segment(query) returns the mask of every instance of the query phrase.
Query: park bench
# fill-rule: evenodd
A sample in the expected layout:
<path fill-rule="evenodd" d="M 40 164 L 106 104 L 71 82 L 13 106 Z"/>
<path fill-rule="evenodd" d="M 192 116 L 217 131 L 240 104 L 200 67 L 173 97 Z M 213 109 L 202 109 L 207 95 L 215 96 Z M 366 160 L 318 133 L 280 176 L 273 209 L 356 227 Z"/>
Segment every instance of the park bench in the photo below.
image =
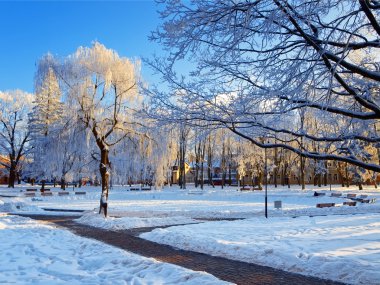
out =
<path fill-rule="evenodd" d="M 60 196 L 69 195 L 69 192 L 58 192 L 59 197 Z"/>
<path fill-rule="evenodd" d="M 128 190 L 133 191 L 140 191 L 140 188 L 138 187 L 132 187 Z"/>
<path fill-rule="evenodd" d="M 343 202 L 343 205 L 352 206 L 356 206 L 356 203 L 358 202 L 352 201 L 347 201 L 349 202 L 345 201 L 347 202 Z"/>
<path fill-rule="evenodd" d="M 375 203 L 376 202 L 376 198 L 371 198 L 373 199 L 358 199 L 359 202 L 364 203 Z"/>
<path fill-rule="evenodd" d="M 29 192 L 35 192 L 38 190 L 35 188 L 27 188 L 26 191 Z"/>
<path fill-rule="evenodd" d="M 317 192 L 315 191 L 313 195 L 315 196 L 313 197 L 321 196 L 325 196 L 326 194 L 327 193 Z"/>
<path fill-rule="evenodd" d="M 188 191 L 188 194 L 195 194 L 202 195 L 204 193 L 202 189 L 192 189 Z"/>
<path fill-rule="evenodd" d="M 346 198 L 350 199 L 355 198 L 356 198 L 357 195 L 355 194 L 347 194 Z"/>
<path fill-rule="evenodd" d="M 86 192 L 82 191 L 77 191 L 76 190 L 75 195 L 86 195 Z"/>
<path fill-rule="evenodd" d="M 250 191 L 251 189 L 252 188 L 248 187 L 244 186 L 246 187 L 242 187 L 241 186 L 240 191 Z"/>
<path fill-rule="evenodd" d="M 141 190 L 144 191 L 150 191 L 151 189 L 151 187 L 142 187 Z"/>
<path fill-rule="evenodd" d="M 335 203 L 319 203 L 315 206 L 318 208 L 333 207 L 335 207 Z"/>
<path fill-rule="evenodd" d="M 342 195 L 342 193 L 331 193 L 331 197 L 341 197 Z"/>
<path fill-rule="evenodd" d="M 36 193 L 35 195 L 35 192 L 26 192 L 24 195 L 27 197 L 35 197 Z"/>
<path fill-rule="evenodd" d="M 50 191 L 45 191 L 41 193 L 41 196 L 53 196 L 53 193 Z"/>
<path fill-rule="evenodd" d="M 262 191 L 263 189 L 259 187 L 252 187 L 251 190 L 253 191 L 257 190 L 255 191 Z"/>

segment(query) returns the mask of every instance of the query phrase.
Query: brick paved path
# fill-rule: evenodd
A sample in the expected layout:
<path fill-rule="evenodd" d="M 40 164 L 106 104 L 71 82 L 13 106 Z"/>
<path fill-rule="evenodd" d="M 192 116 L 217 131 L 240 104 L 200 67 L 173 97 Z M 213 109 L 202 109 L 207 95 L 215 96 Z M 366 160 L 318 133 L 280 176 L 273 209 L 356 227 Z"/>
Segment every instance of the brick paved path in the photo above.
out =
<path fill-rule="evenodd" d="M 256 284 L 261 285 L 270 284 L 277 285 L 284 284 L 291 285 L 322 284 L 337 285 L 341 283 L 305 276 L 254 264 L 246 263 L 189 251 L 177 249 L 169 246 L 156 243 L 139 238 L 138 235 L 143 232 L 152 230 L 154 228 L 147 228 L 118 231 L 111 231 L 79 224 L 72 220 L 78 217 L 62 216 L 31 215 L 30 217 L 42 221 L 46 221 L 68 229 L 78 235 L 83 237 L 95 239 L 145 257 L 151 257 L 157 260 L 173 264 L 196 271 L 205 271 L 223 280 L 238 284 Z"/>

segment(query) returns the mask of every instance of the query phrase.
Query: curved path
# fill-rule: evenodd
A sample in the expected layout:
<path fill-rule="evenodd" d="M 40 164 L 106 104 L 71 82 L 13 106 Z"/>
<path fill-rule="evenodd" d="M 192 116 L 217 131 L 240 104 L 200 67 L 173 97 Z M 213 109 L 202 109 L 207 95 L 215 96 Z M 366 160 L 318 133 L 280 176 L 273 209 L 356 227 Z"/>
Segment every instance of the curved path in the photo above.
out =
<path fill-rule="evenodd" d="M 139 238 L 138 235 L 143 232 L 150 231 L 155 228 L 143 228 L 120 231 L 111 231 L 80 224 L 73 221 L 79 216 L 23 215 L 38 220 L 53 223 L 59 226 L 67 229 L 80 236 L 97 240 L 143 256 L 153 258 L 160 261 L 170 263 L 196 271 L 205 271 L 223 280 L 238 284 L 256 284 L 260 285 L 271 284 L 276 285 L 285 284 L 290 285 L 305 284 L 322 284 L 337 285 L 342 283 L 302 275 L 288 272 L 264 266 L 221 258 L 195 252 L 177 249 L 173 247 L 156 243 Z"/>

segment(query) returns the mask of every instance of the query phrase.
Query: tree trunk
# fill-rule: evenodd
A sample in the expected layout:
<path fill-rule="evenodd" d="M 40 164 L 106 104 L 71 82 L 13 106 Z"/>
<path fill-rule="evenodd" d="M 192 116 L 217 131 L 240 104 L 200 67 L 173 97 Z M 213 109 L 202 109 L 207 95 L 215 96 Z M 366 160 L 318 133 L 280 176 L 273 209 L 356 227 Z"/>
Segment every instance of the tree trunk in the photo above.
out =
<path fill-rule="evenodd" d="M 275 164 L 274 168 L 273 177 L 273 182 L 276 189 L 278 185 L 277 181 L 278 169 L 278 152 L 277 148 L 274 148 L 274 164 Z"/>
<path fill-rule="evenodd" d="M 8 186 L 10 188 L 14 188 L 14 186 L 16 178 L 16 164 L 14 160 L 12 158 L 11 161 L 10 167 L 9 171 Z"/>
<path fill-rule="evenodd" d="M 16 176 L 16 172 L 15 169 L 10 169 L 9 173 L 8 186 L 10 188 L 14 188 L 15 180 Z"/>
<path fill-rule="evenodd" d="M 229 186 L 233 185 L 232 184 L 232 172 L 231 168 L 232 166 L 230 162 L 228 165 L 228 174 Z"/>
<path fill-rule="evenodd" d="M 65 190 L 66 188 L 66 183 L 65 178 L 63 175 L 61 178 L 61 185 L 60 185 L 62 190 Z"/>
<path fill-rule="evenodd" d="M 301 189 L 304 190 L 305 190 L 306 186 L 305 188 L 305 158 L 301 157 L 300 158 L 300 177 Z"/>
<path fill-rule="evenodd" d="M 262 189 L 262 184 L 263 176 L 264 176 L 262 171 L 259 171 L 258 174 L 257 181 L 258 187 L 261 191 L 263 188 Z"/>
<path fill-rule="evenodd" d="M 109 160 L 109 152 L 107 148 L 103 147 L 101 150 L 101 159 L 99 167 L 101 178 L 101 182 L 102 188 L 100 204 L 100 212 L 103 206 L 104 207 L 104 214 L 106 218 L 107 214 L 107 207 L 109 191 L 109 173 L 108 169 L 110 165 Z M 105 206 L 103 205 L 106 204 Z"/>

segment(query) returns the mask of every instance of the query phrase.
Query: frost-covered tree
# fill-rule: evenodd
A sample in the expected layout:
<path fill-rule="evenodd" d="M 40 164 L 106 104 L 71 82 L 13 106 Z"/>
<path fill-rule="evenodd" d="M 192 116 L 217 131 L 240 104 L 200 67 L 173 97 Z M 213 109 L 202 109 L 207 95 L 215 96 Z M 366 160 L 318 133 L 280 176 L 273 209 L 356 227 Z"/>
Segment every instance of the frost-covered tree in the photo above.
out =
<path fill-rule="evenodd" d="M 47 179 L 47 170 L 52 169 L 46 166 L 51 163 L 51 156 L 55 149 L 56 144 L 52 142 L 58 135 L 64 123 L 63 112 L 64 107 L 61 101 L 61 91 L 57 77 L 53 68 L 56 64 L 54 58 L 49 53 L 43 57 L 39 61 L 35 77 L 35 105 L 30 115 L 29 126 L 33 147 L 32 157 L 31 174 L 40 178 L 41 179 Z"/>
<path fill-rule="evenodd" d="M 102 197 L 108 201 L 110 171 L 111 173 L 110 149 L 126 138 L 136 134 L 134 116 L 134 110 L 139 107 L 140 97 L 138 90 L 139 70 L 139 62 L 134 62 L 126 58 L 120 57 L 114 50 L 108 49 L 102 44 L 95 42 L 92 47 L 81 47 L 72 55 L 67 58 L 61 68 L 61 76 L 64 77 L 69 87 L 70 98 L 76 107 L 77 115 L 91 135 L 97 146 L 98 152 L 99 169 L 102 185 Z"/>
<path fill-rule="evenodd" d="M 214 1 L 195 0 L 190 3 L 185 1 L 165 0 L 162 15 L 165 23 L 152 35 L 152 39 L 162 43 L 171 54 L 164 59 L 151 60 L 150 64 L 158 71 L 174 90 L 182 90 L 181 104 L 177 104 L 176 93 L 171 90 L 167 93 L 155 88 L 147 91 L 155 98 L 156 110 L 160 117 L 167 110 L 166 115 L 177 120 L 200 120 L 223 126 L 258 146 L 266 148 L 285 148 L 305 158 L 345 162 L 373 171 L 380 171 L 377 155 L 369 157 L 365 151 L 366 146 L 379 144 L 380 138 L 376 131 L 380 116 L 379 95 L 380 69 L 379 53 L 380 29 L 379 17 L 380 5 L 378 1 L 324 0 L 320 1 L 302 0 Z M 297 110 L 317 110 L 314 114 L 325 127 L 317 129 L 301 127 Z M 179 75 L 173 70 L 179 62 L 187 59 L 197 63 L 189 79 Z M 269 144 L 260 142 L 262 137 L 272 138 Z"/>
<path fill-rule="evenodd" d="M 0 153 L 7 155 L 7 161 L 0 162 L 9 172 L 8 187 L 14 188 L 15 179 L 18 174 L 22 161 L 26 159 L 26 155 L 30 152 L 30 133 L 27 125 L 28 123 L 28 114 L 31 110 L 33 105 L 33 95 L 19 90 L 0 92 Z"/>

